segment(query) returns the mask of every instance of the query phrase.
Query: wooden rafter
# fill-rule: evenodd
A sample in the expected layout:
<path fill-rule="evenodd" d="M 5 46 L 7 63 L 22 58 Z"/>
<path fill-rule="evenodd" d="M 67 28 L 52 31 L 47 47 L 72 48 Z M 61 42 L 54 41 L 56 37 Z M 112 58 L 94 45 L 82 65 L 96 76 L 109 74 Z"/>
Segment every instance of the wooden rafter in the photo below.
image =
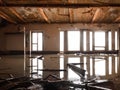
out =
<path fill-rule="evenodd" d="M 44 12 L 42 8 L 38 8 L 39 12 L 47 23 L 50 23 L 50 20 L 49 22 L 48 18 Z"/>
<path fill-rule="evenodd" d="M 22 21 L 25 22 L 23 18 L 18 14 L 14 8 L 9 8 L 10 11 Z"/>
<path fill-rule="evenodd" d="M 1 17 L 8 21 L 12 23 L 17 23 L 13 20 L 7 15 L 1 11 L 0 12 L 0 17 Z"/>
<path fill-rule="evenodd" d="M 72 13 L 74 13 L 73 10 L 74 9 L 69 8 L 69 11 L 70 23 L 74 22 L 73 21 L 74 14 Z"/>
<path fill-rule="evenodd" d="M 118 22 L 120 20 L 120 16 L 117 18 L 116 18 L 114 22 Z"/>
<path fill-rule="evenodd" d="M 98 8 L 95 13 L 93 17 L 92 22 L 95 22 L 99 14 L 100 10 L 100 8 Z"/>

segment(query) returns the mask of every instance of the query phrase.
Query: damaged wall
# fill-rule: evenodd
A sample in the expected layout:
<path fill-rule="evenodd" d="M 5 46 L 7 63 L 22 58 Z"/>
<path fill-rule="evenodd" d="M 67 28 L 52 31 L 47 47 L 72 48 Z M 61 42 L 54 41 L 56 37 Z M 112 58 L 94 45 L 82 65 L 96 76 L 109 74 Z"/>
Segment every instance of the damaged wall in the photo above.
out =
<path fill-rule="evenodd" d="M 21 26 L 25 26 L 26 30 L 29 31 L 38 31 L 43 32 L 43 42 L 44 40 L 43 46 L 44 44 L 43 49 L 45 51 L 59 51 L 59 31 L 62 30 L 76 30 L 80 29 L 95 30 L 118 30 L 119 28 L 120 27 L 116 24 L 83 24 L 26 24 Z M 24 50 L 23 43 L 24 45 L 24 41 L 23 34 L 19 35 L 15 35 L 9 34 L 11 35 L 7 35 L 4 33 L 13 32 L 20 32 L 18 28 L 19 25 L 12 25 L 13 24 L 6 26 L 7 27 L 1 29 L 0 34 L 0 49 L 1 51 L 14 50 Z M 5 70 L 4 71 L 0 71 L 1 74 L 3 72 L 8 73 L 12 73 L 14 75 L 19 76 L 23 76 L 24 74 L 24 57 L 19 55 L 15 56 L 14 55 L 10 56 L 9 55 L 7 56 L 0 56 L 2 57 L 0 62 L 3 64 L 0 67 L 1 68 L 6 68 L 6 67 L 10 68 L 9 71 Z M 43 64 L 44 69 L 59 69 L 59 60 L 58 56 L 54 55 L 44 55 L 44 60 Z M 48 76 L 50 74 L 55 74 L 59 76 L 59 72 L 44 72 L 44 77 Z M 18 36 L 17 38 L 13 38 L 16 36 Z M 29 47 L 27 47 L 27 50 L 29 50 Z M 67 63 L 67 60 L 65 60 L 65 63 Z M 11 36 L 11 37 L 8 36 L 12 35 Z M 65 67 L 67 68 L 66 65 Z M 65 75 L 67 75 L 66 73 Z"/>

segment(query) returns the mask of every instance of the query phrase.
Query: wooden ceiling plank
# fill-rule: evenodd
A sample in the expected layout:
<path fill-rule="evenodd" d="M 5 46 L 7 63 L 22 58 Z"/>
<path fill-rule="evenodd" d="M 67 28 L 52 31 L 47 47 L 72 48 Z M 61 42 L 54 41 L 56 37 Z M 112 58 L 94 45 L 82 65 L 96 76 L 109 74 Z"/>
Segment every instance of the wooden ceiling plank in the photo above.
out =
<path fill-rule="evenodd" d="M 74 15 L 73 13 L 73 9 L 69 8 L 69 11 L 70 23 L 73 23 L 73 19 Z"/>
<path fill-rule="evenodd" d="M 95 12 L 94 16 L 93 17 L 92 22 L 95 22 L 99 14 L 100 10 L 100 8 L 98 8 Z"/>
<path fill-rule="evenodd" d="M 23 18 L 18 14 L 14 8 L 9 8 L 10 11 L 22 21 L 25 22 Z"/>
<path fill-rule="evenodd" d="M 8 21 L 12 23 L 17 23 L 15 21 L 11 19 L 8 15 L 4 14 L 1 10 L 0 13 L 0 17 L 3 18 Z"/>
<path fill-rule="evenodd" d="M 47 23 L 51 23 L 50 22 L 48 18 L 44 12 L 42 8 L 38 8 L 39 12 Z"/>

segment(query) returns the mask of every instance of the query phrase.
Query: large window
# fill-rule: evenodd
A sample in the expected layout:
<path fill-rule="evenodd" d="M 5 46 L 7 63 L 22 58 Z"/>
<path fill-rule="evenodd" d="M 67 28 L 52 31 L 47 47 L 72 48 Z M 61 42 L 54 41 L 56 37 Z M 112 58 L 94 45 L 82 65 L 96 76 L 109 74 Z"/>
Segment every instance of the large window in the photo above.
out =
<path fill-rule="evenodd" d="M 32 35 L 32 51 L 42 51 L 43 49 L 43 36 L 41 32 L 33 32 Z"/>
<path fill-rule="evenodd" d="M 31 70 L 30 68 L 31 72 L 30 70 L 31 73 L 31 77 L 35 78 L 39 78 L 42 77 L 42 71 L 39 70 L 43 69 L 43 62 L 42 58 L 39 58 L 42 56 L 34 56 L 35 57 L 30 59 L 30 64 Z M 31 35 L 31 51 L 42 51 L 43 49 L 43 34 L 40 32 L 32 32 Z M 32 55 L 31 56 L 32 58 Z"/>
<path fill-rule="evenodd" d="M 85 65 L 81 68 L 84 68 L 87 72 L 88 76 L 95 76 L 93 75 L 105 76 L 113 74 L 117 74 L 118 72 L 119 60 L 117 56 L 112 53 L 107 54 L 95 53 L 94 52 L 98 51 L 99 52 L 107 52 L 106 50 L 108 50 L 108 52 L 113 50 L 118 50 L 118 36 L 117 31 L 107 30 L 109 31 L 95 31 L 81 30 L 77 30 L 79 31 L 61 31 L 60 34 L 60 49 L 61 47 L 60 51 L 64 51 L 63 47 L 64 48 L 66 49 L 64 50 L 73 51 L 93 52 L 94 54 L 78 54 L 80 53 L 76 54 L 72 54 L 76 56 L 71 58 L 71 56 L 69 55 L 67 56 L 68 61 L 68 63 L 79 63 L 81 59 L 82 64 L 83 62 L 84 64 Z M 80 78 L 74 72 L 69 69 L 68 70 L 68 79 L 73 79 L 75 77 Z M 67 61 L 67 60 L 64 60 L 64 62 Z M 64 40 L 66 41 L 64 44 Z M 67 34 L 65 33 L 67 32 Z M 67 40 L 66 38 L 67 36 Z"/>
<path fill-rule="evenodd" d="M 105 50 L 105 32 L 95 32 L 95 38 L 94 36 L 95 42 L 95 50 Z"/>
<path fill-rule="evenodd" d="M 80 50 L 80 31 L 68 31 L 68 51 L 76 51 Z"/>

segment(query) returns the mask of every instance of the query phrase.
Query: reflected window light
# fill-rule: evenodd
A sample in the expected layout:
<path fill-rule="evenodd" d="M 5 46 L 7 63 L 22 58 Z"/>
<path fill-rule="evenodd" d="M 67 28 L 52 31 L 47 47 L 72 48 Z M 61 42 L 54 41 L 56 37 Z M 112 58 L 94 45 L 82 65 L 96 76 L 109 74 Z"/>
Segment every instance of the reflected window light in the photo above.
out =
<path fill-rule="evenodd" d="M 100 76 L 104 76 L 105 74 L 105 60 L 97 59 L 95 59 L 95 75 L 98 76 L 96 75 Z M 102 66 L 102 67 L 101 68 L 101 66 Z"/>
<path fill-rule="evenodd" d="M 112 74 L 112 57 L 109 57 L 109 74 Z"/>

